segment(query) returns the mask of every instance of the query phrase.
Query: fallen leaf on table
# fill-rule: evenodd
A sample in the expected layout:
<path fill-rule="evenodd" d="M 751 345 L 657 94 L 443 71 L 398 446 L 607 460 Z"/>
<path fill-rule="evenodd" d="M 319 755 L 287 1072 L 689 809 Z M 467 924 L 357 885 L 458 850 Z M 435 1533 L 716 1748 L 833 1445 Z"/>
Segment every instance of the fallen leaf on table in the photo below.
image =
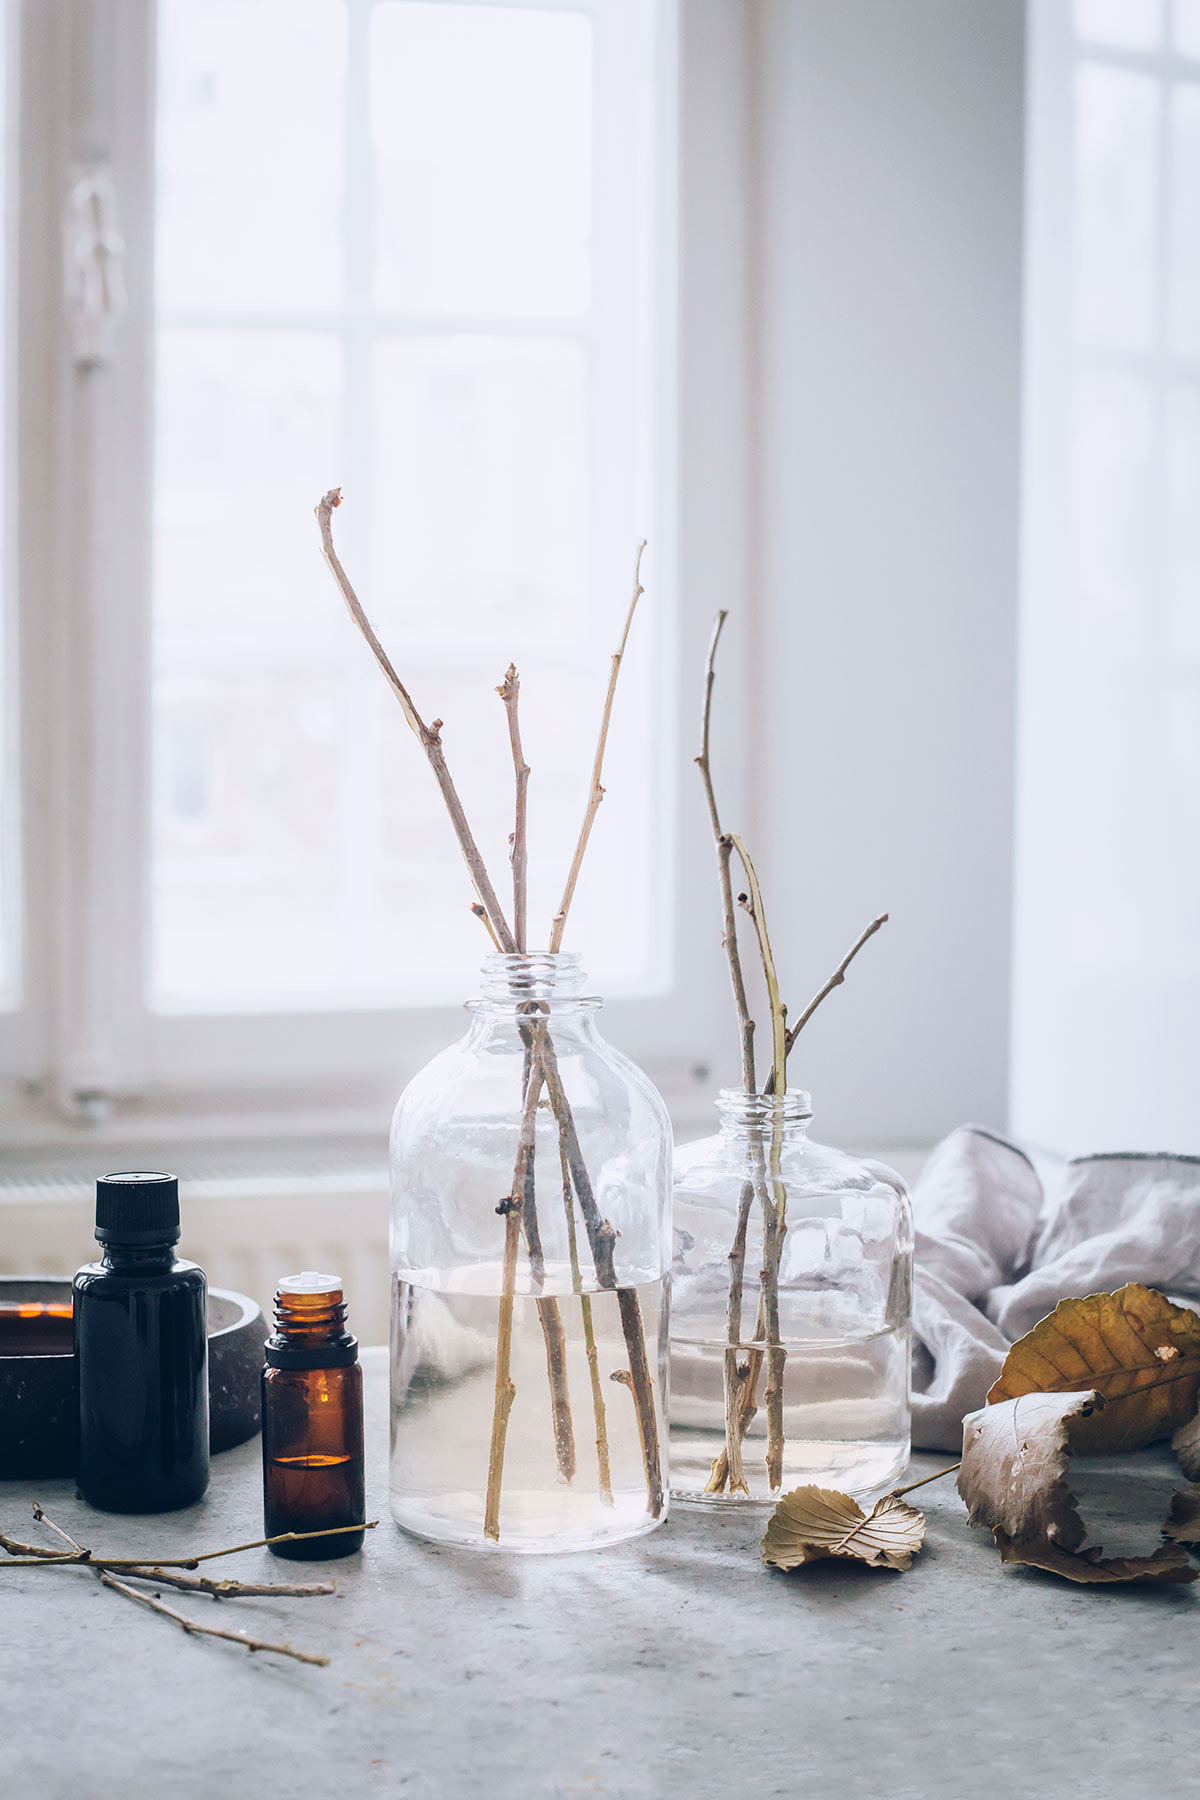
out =
<path fill-rule="evenodd" d="M 1200 1313 L 1173 1304 L 1163 1294 L 1134 1282 L 1113 1293 L 1066 1299 L 1010 1348 L 1000 1375 L 987 1395 L 988 1405 L 1035 1393 L 1099 1392 L 1108 1405 L 1077 1416 L 1071 1432 L 1071 1449 L 1091 1454 L 1139 1448 L 1177 1431 L 1195 1416 L 1200 1398 Z M 1200 1475 L 1200 1443 L 1197 1439 L 1195 1472 Z"/>
<path fill-rule="evenodd" d="M 1200 1414 L 1175 1432 L 1172 1441 L 1172 1446 L 1185 1476 L 1192 1482 L 1200 1481 Z"/>
<path fill-rule="evenodd" d="M 830 1558 L 849 1558 L 873 1567 L 907 1570 L 922 1546 L 926 1522 L 923 1514 L 893 1493 L 879 1499 L 868 1514 L 847 1494 L 814 1486 L 800 1486 L 781 1497 L 768 1524 L 762 1545 L 763 1561 L 785 1571 Z"/>
<path fill-rule="evenodd" d="M 964 1419 L 963 1457 L 957 1488 L 968 1507 L 969 1522 L 991 1528 L 1003 1561 L 1038 1567 L 1078 1583 L 1192 1582 L 1200 1573 L 1191 1563 L 1179 1534 L 1191 1529 L 1200 1511 L 1184 1494 L 1175 1495 L 1165 1533 L 1173 1539 L 1147 1557 L 1104 1558 L 1100 1548 L 1081 1550 L 1088 1532 L 1066 1478 L 1070 1455 L 1108 1407 L 1095 1390 L 1069 1393 L 1032 1393 L 984 1407 Z"/>
<path fill-rule="evenodd" d="M 1168 1517 L 1163 1528 L 1164 1536 L 1174 1542 L 1187 1545 L 1200 1545 L 1200 1485 L 1178 1491 L 1173 1495 Z"/>

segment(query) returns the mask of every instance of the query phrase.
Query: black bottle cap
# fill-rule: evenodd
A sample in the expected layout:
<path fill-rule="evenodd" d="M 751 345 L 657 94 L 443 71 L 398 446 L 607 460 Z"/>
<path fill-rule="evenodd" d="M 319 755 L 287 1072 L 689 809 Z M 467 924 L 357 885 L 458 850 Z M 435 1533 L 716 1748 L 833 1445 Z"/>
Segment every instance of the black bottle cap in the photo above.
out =
<path fill-rule="evenodd" d="M 96 1238 L 100 1243 L 152 1244 L 177 1242 L 180 1234 L 179 1219 L 178 1183 L 175 1177 L 160 1171 L 122 1171 L 98 1178 L 96 1186 Z"/>

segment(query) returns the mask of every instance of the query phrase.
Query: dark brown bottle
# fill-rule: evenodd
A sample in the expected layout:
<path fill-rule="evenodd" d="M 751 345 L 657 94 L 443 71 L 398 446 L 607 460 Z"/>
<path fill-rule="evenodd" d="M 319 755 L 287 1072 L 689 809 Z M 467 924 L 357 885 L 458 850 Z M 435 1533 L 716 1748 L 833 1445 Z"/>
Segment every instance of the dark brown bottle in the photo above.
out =
<path fill-rule="evenodd" d="M 78 1492 L 92 1506 L 115 1512 L 158 1512 L 185 1507 L 203 1496 L 209 1480 L 209 1434 L 205 1274 L 196 1264 L 177 1258 L 174 1249 L 180 1234 L 178 1188 L 174 1177 L 159 1171 L 128 1171 L 105 1176 L 97 1182 L 96 1233 L 104 1258 L 80 1269 L 73 1280 L 74 1336 L 79 1392 Z"/>
<path fill-rule="evenodd" d="M 265 1535 L 321 1531 L 365 1522 L 365 1497 L 362 1380 L 357 1341 L 345 1328 L 346 1310 L 340 1277 L 306 1271 L 281 1280 L 275 1299 L 275 1331 L 266 1343 L 263 1379 L 262 1430 Z M 295 1559 L 324 1561 L 360 1550 L 365 1533 L 361 1530 L 271 1546 L 274 1555 Z"/>

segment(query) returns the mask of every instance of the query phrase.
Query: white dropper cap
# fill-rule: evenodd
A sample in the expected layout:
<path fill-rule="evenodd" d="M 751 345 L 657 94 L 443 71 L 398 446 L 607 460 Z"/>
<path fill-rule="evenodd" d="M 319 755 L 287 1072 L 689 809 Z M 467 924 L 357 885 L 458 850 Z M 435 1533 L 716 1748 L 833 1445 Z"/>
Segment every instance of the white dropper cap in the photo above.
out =
<path fill-rule="evenodd" d="M 295 1275 L 283 1277 L 278 1283 L 278 1293 L 309 1294 L 320 1294 L 342 1289 L 342 1279 L 339 1275 L 322 1273 L 312 1270 L 307 1270 Z"/>

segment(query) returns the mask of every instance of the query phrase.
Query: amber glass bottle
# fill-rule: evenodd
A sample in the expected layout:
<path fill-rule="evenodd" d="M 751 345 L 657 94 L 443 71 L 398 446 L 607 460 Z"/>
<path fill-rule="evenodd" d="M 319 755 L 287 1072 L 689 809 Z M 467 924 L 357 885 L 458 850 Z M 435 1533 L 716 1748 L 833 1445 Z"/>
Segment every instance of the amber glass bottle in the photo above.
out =
<path fill-rule="evenodd" d="M 312 1532 L 363 1523 L 365 1516 L 362 1380 L 357 1341 L 346 1329 L 346 1310 L 340 1277 L 306 1271 L 281 1280 L 275 1299 L 275 1332 L 267 1339 L 263 1377 L 262 1432 L 265 1536 L 271 1537 L 288 1532 Z M 275 1555 L 302 1560 L 322 1560 L 344 1556 L 362 1548 L 363 1530 L 271 1546 Z"/>

